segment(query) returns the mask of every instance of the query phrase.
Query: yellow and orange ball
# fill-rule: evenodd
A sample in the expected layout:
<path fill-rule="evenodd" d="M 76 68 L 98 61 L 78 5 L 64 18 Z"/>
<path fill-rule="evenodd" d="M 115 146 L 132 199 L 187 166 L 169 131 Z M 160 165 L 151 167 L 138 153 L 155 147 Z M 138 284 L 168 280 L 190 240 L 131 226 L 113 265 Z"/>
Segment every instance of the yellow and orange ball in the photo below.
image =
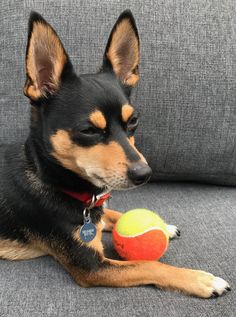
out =
<path fill-rule="evenodd" d="M 113 230 L 113 241 L 115 249 L 120 256 L 126 260 L 158 260 L 164 254 L 168 247 L 169 241 L 169 236 L 165 222 L 161 219 L 158 215 L 151 211 L 146 209 L 134 209 L 123 214 L 116 224 Z"/>

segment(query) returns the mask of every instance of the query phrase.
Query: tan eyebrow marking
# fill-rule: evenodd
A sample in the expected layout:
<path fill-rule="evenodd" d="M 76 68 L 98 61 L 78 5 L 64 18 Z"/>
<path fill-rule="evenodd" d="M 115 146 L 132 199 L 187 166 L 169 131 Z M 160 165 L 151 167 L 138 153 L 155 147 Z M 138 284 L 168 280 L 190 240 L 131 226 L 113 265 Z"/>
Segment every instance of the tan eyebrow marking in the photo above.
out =
<path fill-rule="evenodd" d="M 121 113 L 123 122 L 127 122 L 133 113 L 134 112 L 134 108 L 130 105 L 128 104 L 126 104 L 122 106 L 122 110 Z"/>
<path fill-rule="evenodd" d="M 107 124 L 106 120 L 103 114 L 100 110 L 96 110 L 92 112 L 89 117 L 90 122 L 95 126 L 100 129 L 105 129 Z"/>

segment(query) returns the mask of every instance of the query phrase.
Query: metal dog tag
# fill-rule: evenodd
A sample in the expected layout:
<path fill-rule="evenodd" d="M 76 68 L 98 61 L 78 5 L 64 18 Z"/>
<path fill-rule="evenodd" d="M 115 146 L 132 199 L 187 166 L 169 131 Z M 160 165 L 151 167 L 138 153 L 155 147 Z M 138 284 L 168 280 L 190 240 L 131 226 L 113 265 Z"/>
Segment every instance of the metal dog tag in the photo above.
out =
<path fill-rule="evenodd" d="M 95 238 L 97 230 L 94 224 L 93 224 L 91 219 L 89 210 L 85 209 L 83 213 L 84 219 L 84 223 L 81 228 L 80 231 L 80 237 L 83 242 L 89 242 L 93 240 Z M 86 212 L 88 212 L 88 215 L 86 215 Z"/>

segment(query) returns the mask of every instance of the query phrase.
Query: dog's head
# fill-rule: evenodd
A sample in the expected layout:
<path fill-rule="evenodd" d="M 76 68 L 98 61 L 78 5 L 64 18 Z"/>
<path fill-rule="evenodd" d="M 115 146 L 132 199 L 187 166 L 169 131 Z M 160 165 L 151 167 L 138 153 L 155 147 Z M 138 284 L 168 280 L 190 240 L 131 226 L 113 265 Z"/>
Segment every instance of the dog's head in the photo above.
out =
<path fill-rule="evenodd" d="M 30 98 L 32 106 L 31 126 L 36 138 L 41 141 L 41 148 L 47 156 L 56 161 L 56 163 L 78 175 L 98 187 L 106 187 L 110 189 L 120 189 L 134 186 L 147 182 L 152 172 L 145 159 L 135 146 L 134 133 L 139 123 L 139 114 L 130 103 L 130 91 L 136 84 L 139 78 L 138 70 L 139 60 L 139 38 L 134 19 L 130 11 L 125 11 L 119 17 L 111 33 L 106 47 L 101 70 L 96 74 L 83 75 L 77 76 L 74 71 L 70 60 L 58 36 L 51 26 L 37 13 L 31 13 L 29 24 L 29 32 L 26 59 L 26 66 L 27 78 L 24 90 L 25 95 Z"/>

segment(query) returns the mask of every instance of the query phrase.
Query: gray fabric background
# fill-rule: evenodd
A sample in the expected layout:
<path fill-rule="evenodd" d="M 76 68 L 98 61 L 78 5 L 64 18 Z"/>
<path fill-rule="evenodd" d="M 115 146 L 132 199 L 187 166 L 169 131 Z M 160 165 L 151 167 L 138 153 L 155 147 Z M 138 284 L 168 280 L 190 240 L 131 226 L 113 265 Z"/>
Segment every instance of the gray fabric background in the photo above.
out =
<path fill-rule="evenodd" d="M 47 316 L 64 317 L 68 316 L 95 317 L 229 317 L 235 317 L 236 297 L 236 273 L 235 269 L 236 257 L 235 227 L 236 219 L 236 188 L 202 185 L 160 183 L 148 185 L 135 190 L 115 194 L 110 203 L 110 207 L 122 210 L 138 207 L 144 207 L 157 211 L 169 223 L 178 225 L 182 233 L 180 238 L 171 242 L 169 248 L 161 261 L 174 265 L 206 270 L 227 280 L 232 286 L 232 291 L 223 297 L 207 300 L 190 297 L 177 293 L 161 290 L 150 286 L 129 288 L 91 288 L 85 289 L 77 286 L 71 278 L 58 263 L 51 258 L 45 257 L 33 260 L 16 262 L 0 261 L 0 317 L 36 317 Z M 111 241 L 111 235 L 107 232 L 104 236 L 107 256 L 115 257 Z"/>
<path fill-rule="evenodd" d="M 199 1 L 195 0 L 119 1 L 112 0 L 92 1 L 61 0 L 49 1 L 10 1 L 2 0 L 0 7 L 0 143 L 10 143 L 23 139 L 27 134 L 29 107 L 27 99 L 21 94 L 24 83 L 24 56 L 27 34 L 27 19 L 31 9 L 39 11 L 57 30 L 78 72 L 93 72 L 99 68 L 108 35 L 120 12 L 128 7 L 132 9 L 137 21 L 142 45 L 141 72 L 142 78 L 133 96 L 133 100 L 144 116 L 138 132 L 137 142 L 154 170 L 154 179 L 194 180 L 236 185 L 236 4 L 234 0 Z M 48 257 L 18 262 L 0 261 L 0 317 L 73 316 L 112 316 L 219 317 L 235 317 L 236 247 L 235 243 L 236 221 L 236 188 L 204 185 L 160 183 L 149 185 L 133 191 L 114 194 L 111 207 L 121 210 L 138 207 L 145 207 L 159 212 L 168 222 L 179 225 L 182 232 L 181 238 L 172 242 L 162 261 L 170 264 L 206 270 L 224 278 L 233 286 L 232 292 L 218 299 L 204 300 L 159 290 L 152 287 L 138 287 L 125 289 L 101 288 L 83 289 L 76 285 L 60 265 Z M 104 234 L 107 255 L 116 257 L 112 247 L 110 234 Z"/>
<path fill-rule="evenodd" d="M 0 143 L 7 143 L 23 139 L 27 133 L 29 107 L 27 99 L 22 95 L 22 88 L 25 80 L 24 69 L 24 56 L 27 34 L 26 30 L 28 16 L 31 9 L 37 10 L 54 26 L 61 38 L 78 72 L 82 73 L 95 71 L 99 68 L 108 35 L 120 12 L 128 7 L 132 10 L 137 21 L 142 44 L 141 69 L 142 78 L 134 95 L 133 101 L 141 111 L 143 115 L 142 123 L 138 131 L 137 143 L 147 158 L 154 171 L 153 179 L 194 180 L 236 185 L 236 4 L 234 0 L 201 1 L 193 0 L 119 1 L 113 0 L 91 1 L 62 0 L 52 1 L 21 0 L 11 1 L 2 0 L 0 6 L 0 128 Z"/>

